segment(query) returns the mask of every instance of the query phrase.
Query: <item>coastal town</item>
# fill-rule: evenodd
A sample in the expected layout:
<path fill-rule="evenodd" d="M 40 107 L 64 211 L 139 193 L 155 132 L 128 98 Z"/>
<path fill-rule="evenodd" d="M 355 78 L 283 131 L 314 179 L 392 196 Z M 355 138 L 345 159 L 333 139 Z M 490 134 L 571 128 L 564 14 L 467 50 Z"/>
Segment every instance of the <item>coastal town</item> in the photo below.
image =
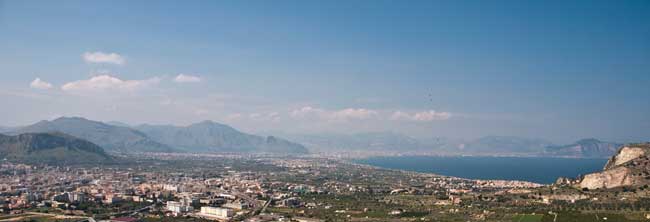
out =
<path fill-rule="evenodd" d="M 402 208 L 392 208 L 387 206 L 398 205 L 389 198 L 405 195 L 421 195 L 436 197 L 433 206 L 456 206 L 469 194 L 517 189 L 535 188 L 542 185 L 526 182 L 508 181 L 472 180 L 432 175 L 379 169 L 332 159 L 300 158 L 291 157 L 213 156 L 199 155 L 147 154 L 134 159 L 130 164 L 84 167 L 15 164 L 4 161 L 0 172 L 0 206 L 4 215 L 1 219 L 51 218 L 57 220 L 122 221 L 155 220 L 170 218 L 185 220 L 252 221 L 323 221 L 322 215 L 350 217 L 361 214 L 374 215 L 383 214 L 387 217 L 411 213 Z M 340 203 L 331 202 L 332 199 L 361 196 L 369 197 L 373 194 L 379 194 L 388 198 L 375 200 L 372 204 L 385 203 L 374 207 L 354 208 L 344 201 Z"/>
<path fill-rule="evenodd" d="M 560 1 L 315 0 L 179 1 L 170 0 L 140 1 L 65 0 L 61 1 L 0 0 L 0 191 L 0 222 L 650 222 L 650 39 L 650 0 Z"/>
<path fill-rule="evenodd" d="M 420 173 L 383 169 L 353 163 L 340 159 L 307 157 L 199 154 L 150 154 L 136 155 L 119 164 L 98 166 L 65 166 L 17 164 L 3 161 L 0 170 L 0 221 L 252 221 L 401 221 L 405 220 L 434 221 L 442 220 L 501 221 L 524 216 L 543 216 L 558 212 L 572 212 L 579 209 L 611 209 L 611 218 L 619 217 L 618 210 L 625 209 L 643 219 L 648 201 L 638 196 L 647 196 L 643 187 L 635 191 L 622 190 L 614 195 L 610 193 L 578 190 L 562 185 L 545 185 L 522 181 L 474 180 Z"/>

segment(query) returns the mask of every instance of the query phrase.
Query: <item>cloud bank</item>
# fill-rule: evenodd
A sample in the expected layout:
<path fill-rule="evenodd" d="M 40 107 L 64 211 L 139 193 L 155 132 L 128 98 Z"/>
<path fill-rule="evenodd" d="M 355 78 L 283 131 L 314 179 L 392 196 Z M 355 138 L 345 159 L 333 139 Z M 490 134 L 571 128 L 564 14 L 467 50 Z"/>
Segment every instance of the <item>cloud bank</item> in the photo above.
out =
<path fill-rule="evenodd" d="M 89 79 L 75 81 L 64 84 L 61 88 L 63 91 L 72 92 L 88 92 L 109 91 L 113 91 L 130 92 L 145 88 L 159 83 L 161 78 L 155 77 L 149 79 L 141 80 L 124 80 L 108 75 L 98 75 L 100 76 L 95 76 Z"/>
<path fill-rule="evenodd" d="M 361 108 L 349 108 L 337 111 L 336 111 L 331 114 L 331 118 L 333 119 L 340 120 L 363 120 L 375 118 L 379 116 L 378 112 L 377 111 Z"/>
<path fill-rule="evenodd" d="M 106 53 L 99 51 L 95 52 L 87 52 L 82 55 L 83 60 L 88 63 L 105 63 L 110 64 L 121 65 L 125 64 L 126 60 L 124 57 L 116 53 Z"/>
<path fill-rule="evenodd" d="M 190 75 L 184 74 L 180 74 L 174 78 L 174 82 L 181 83 L 194 83 L 201 82 L 201 78 L 197 76 Z"/>
<path fill-rule="evenodd" d="M 348 108 L 337 110 L 327 110 L 319 108 L 315 108 L 310 106 L 306 106 L 290 111 L 289 116 L 295 119 L 320 119 L 332 121 L 364 120 L 383 120 L 404 121 L 427 122 L 451 119 L 452 114 L 448 112 L 439 112 L 431 110 L 412 112 L 395 111 L 393 112 L 385 110 L 376 110 L 361 108 Z"/>
<path fill-rule="evenodd" d="M 422 111 L 420 112 L 411 113 L 400 111 L 396 111 L 391 115 L 390 119 L 393 120 L 413 121 L 422 122 L 427 122 L 439 120 L 446 120 L 450 118 L 451 117 L 451 113 L 447 112 L 437 112 L 434 110 L 430 110 L 426 111 Z"/>

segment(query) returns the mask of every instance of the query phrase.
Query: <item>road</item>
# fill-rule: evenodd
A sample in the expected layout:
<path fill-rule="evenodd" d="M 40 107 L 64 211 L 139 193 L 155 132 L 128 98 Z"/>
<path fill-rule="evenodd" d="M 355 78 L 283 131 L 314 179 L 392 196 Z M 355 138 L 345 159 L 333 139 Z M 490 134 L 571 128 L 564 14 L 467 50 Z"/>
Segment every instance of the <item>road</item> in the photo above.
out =
<path fill-rule="evenodd" d="M 272 200 L 273 199 L 269 199 L 264 205 L 260 211 L 255 214 L 258 214 L 265 211 L 270 204 Z"/>

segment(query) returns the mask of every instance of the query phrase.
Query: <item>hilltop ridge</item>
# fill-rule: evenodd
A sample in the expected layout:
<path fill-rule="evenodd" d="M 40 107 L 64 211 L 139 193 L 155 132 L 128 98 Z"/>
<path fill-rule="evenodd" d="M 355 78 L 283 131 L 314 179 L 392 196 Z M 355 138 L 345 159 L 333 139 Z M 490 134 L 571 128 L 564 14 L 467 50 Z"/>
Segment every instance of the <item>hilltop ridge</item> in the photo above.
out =
<path fill-rule="evenodd" d="M 165 125 L 141 125 L 134 128 L 143 132 L 151 138 L 157 141 L 183 150 L 195 152 L 258 152 L 271 153 L 302 154 L 307 153 L 307 149 L 303 145 L 273 136 L 264 137 L 241 132 L 230 126 L 208 120 L 183 127 L 179 126 Z"/>
<path fill-rule="evenodd" d="M 90 141 L 100 146 L 108 151 L 123 152 L 173 152 L 175 150 L 167 145 L 159 143 L 151 139 L 145 134 L 134 129 L 106 124 L 102 122 L 90 120 L 80 117 L 61 117 L 51 121 L 43 120 L 31 125 L 19 128 L 13 132 L 13 134 L 30 133 L 60 132 L 83 139 Z"/>
<path fill-rule="evenodd" d="M 0 134 L 0 158 L 12 161 L 31 163 L 67 164 L 82 163 L 103 163 L 110 162 L 114 159 L 107 154 L 101 147 L 88 141 L 57 132 L 51 133 L 26 133 L 14 136 L 8 136 Z"/>

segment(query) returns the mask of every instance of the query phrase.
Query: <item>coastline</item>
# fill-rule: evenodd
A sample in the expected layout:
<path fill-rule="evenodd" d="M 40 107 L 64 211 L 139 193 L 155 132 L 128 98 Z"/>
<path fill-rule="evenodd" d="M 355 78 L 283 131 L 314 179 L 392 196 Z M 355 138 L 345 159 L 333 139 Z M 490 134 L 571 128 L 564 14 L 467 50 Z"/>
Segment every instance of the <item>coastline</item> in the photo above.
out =
<path fill-rule="evenodd" d="M 574 158 L 545 157 L 477 156 L 383 156 L 354 159 L 349 159 L 344 161 L 351 163 L 381 169 L 397 170 L 403 172 L 414 173 L 424 173 L 455 178 L 461 178 L 471 180 L 518 181 L 522 181 L 540 184 L 553 184 L 558 178 L 562 177 L 575 178 L 585 174 L 598 171 L 607 159 L 595 158 L 582 158 L 573 162 Z M 415 159 L 408 159 L 412 157 Z"/>

